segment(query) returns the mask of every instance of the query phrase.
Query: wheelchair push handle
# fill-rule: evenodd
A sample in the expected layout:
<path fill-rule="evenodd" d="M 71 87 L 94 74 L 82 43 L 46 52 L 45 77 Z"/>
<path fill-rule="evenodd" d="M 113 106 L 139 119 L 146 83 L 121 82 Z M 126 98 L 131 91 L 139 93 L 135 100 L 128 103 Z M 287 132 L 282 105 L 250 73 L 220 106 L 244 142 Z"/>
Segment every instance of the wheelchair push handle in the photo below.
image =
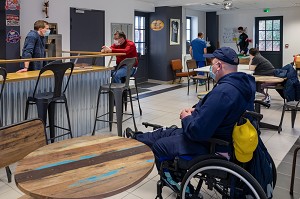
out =
<path fill-rule="evenodd" d="M 250 111 L 246 110 L 243 115 L 244 116 L 250 116 L 254 118 L 258 121 L 260 121 L 263 117 L 263 115 L 259 113 L 252 111 Z"/>

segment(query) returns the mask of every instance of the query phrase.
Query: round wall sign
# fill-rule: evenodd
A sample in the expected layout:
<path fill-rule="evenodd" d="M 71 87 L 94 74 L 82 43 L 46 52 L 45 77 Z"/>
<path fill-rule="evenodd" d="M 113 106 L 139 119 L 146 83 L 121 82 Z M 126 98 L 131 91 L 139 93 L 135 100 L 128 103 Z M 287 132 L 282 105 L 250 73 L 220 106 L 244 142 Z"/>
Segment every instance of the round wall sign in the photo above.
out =
<path fill-rule="evenodd" d="M 151 29 L 155 31 L 159 31 L 163 29 L 164 25 L 164 22 L 160 20 L 153 20 L 150 27 L 151 27 Z"/>

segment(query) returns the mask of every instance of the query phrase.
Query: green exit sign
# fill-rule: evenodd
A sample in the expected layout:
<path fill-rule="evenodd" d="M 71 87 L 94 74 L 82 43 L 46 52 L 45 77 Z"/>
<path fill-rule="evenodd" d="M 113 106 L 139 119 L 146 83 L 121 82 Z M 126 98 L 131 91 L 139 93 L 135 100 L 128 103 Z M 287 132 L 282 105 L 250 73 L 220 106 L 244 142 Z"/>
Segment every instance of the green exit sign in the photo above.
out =
<path fill-rule="evenodd" d="M 270 8 L 266 8 L 265 10 L 264 8 L 264 12 L 268 13 L 269 11 L 270 13 Z"/>

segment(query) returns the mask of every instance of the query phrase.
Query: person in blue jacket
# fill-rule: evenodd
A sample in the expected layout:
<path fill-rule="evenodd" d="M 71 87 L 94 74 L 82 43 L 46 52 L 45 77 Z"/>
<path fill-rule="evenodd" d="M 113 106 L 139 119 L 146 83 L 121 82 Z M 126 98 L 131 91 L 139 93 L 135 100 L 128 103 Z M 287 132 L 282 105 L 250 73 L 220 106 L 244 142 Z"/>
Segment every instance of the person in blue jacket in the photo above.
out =
<path fill-rule="evenodd" d="M 44 58 L 46 57 L 45 46 L 46 40 L 45 36 L 49 36 L 50 32 L 49 25 L 47 21 L 41 20 L 39 20 L 34 23 L 34 30 L 32 30 L 27 34 L 22 51 L 22 59 L 35 58 Z M 47 63 L 43 61 L 36 61 L 34 62 L 24 62 L 24 64 L 22 64 L 22 69 L 21 69 L 16 72 L 23 72 L 35 70 L 39 70 Z"/>
<path fill-rule="evenodd" d="M 131 137 L 148 145 L 152 150 L 156 158 L 156 165 L 159 170 L 161 161 L 174 159 L 177 156 L 188 156 L 192 157 L 210 153 L 207 141 L 211 138 L 216 138 L 232 142 L 232 136 L 233 128 L 235 124 L 246 110 L 253 111 L 255 94 L 256 87 L 254 77 L 242 72 L 237 72 L 237 66 L 239 63 L 238 57 L 235 51 L 228 47 L 222 47 L 213 52 L 214 59 L 212 61 L 211 71 L 210 75 L 217 83 L 211 91 L 200 101 L 192 108 L 183 109 L 180 114 L 180 118 L 182 123 L 182 128 L 177 128 L 159 129 L 155 131 L 146 133 L 134 132 L 127 128 L 125 132 L 125 137 Z M 217 148 L 216 151 L 229 152 L 231 149 L 227 148 Z"/>

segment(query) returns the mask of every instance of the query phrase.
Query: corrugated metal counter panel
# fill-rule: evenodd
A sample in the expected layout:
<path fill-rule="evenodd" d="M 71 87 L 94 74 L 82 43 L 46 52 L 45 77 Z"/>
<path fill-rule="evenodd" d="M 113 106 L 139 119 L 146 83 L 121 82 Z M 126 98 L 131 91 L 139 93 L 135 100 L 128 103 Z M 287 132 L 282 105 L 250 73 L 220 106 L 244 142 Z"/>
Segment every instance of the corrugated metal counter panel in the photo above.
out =
<path fill-rule="evenodd" d="M 72 75 L 67 89 L 66 94 L 70 116 L 71 126 L 74 138 L 83 135 L 92 133 L 95 117 L 96 106 L 98 91 L 101 85 L 106 84 L 110 76 L 110 71 L 104 70 L 106 71 L 83 73 Z M 1 106 L 3 126 L 23 121 L 25 117 L 25 108 L 27 97 L 32 95 L 36 81 L 37 80 L 24 80 L 26 81 L 8 82 L 5 86 Z M 67 119 L 64 104 L 56 104 L 56 111 L 55 124 L 64 127 L 68 127 Z M 41 78 L 39 83 L 38 92 L 42 92 L 49 91 L 54 85 L 53 78 Z M 108 101 L 106 95 L 101 95 L 101 102 L 99 106 L 99 113 L 104 113 L 108 111 Z M 29 118 L 37 117 L 37 110 L 35 105 L 31 105 L 29 108 Z M 101 129 L 108 126 L 108 124 L 103 122 L 97 122 L 97 129 Z M 56 129 L 56 135 L 62 134 L 62 130 Z M 67 80 L 67 76 L 65 76 L 64 83 L 65 84 Z"/>

